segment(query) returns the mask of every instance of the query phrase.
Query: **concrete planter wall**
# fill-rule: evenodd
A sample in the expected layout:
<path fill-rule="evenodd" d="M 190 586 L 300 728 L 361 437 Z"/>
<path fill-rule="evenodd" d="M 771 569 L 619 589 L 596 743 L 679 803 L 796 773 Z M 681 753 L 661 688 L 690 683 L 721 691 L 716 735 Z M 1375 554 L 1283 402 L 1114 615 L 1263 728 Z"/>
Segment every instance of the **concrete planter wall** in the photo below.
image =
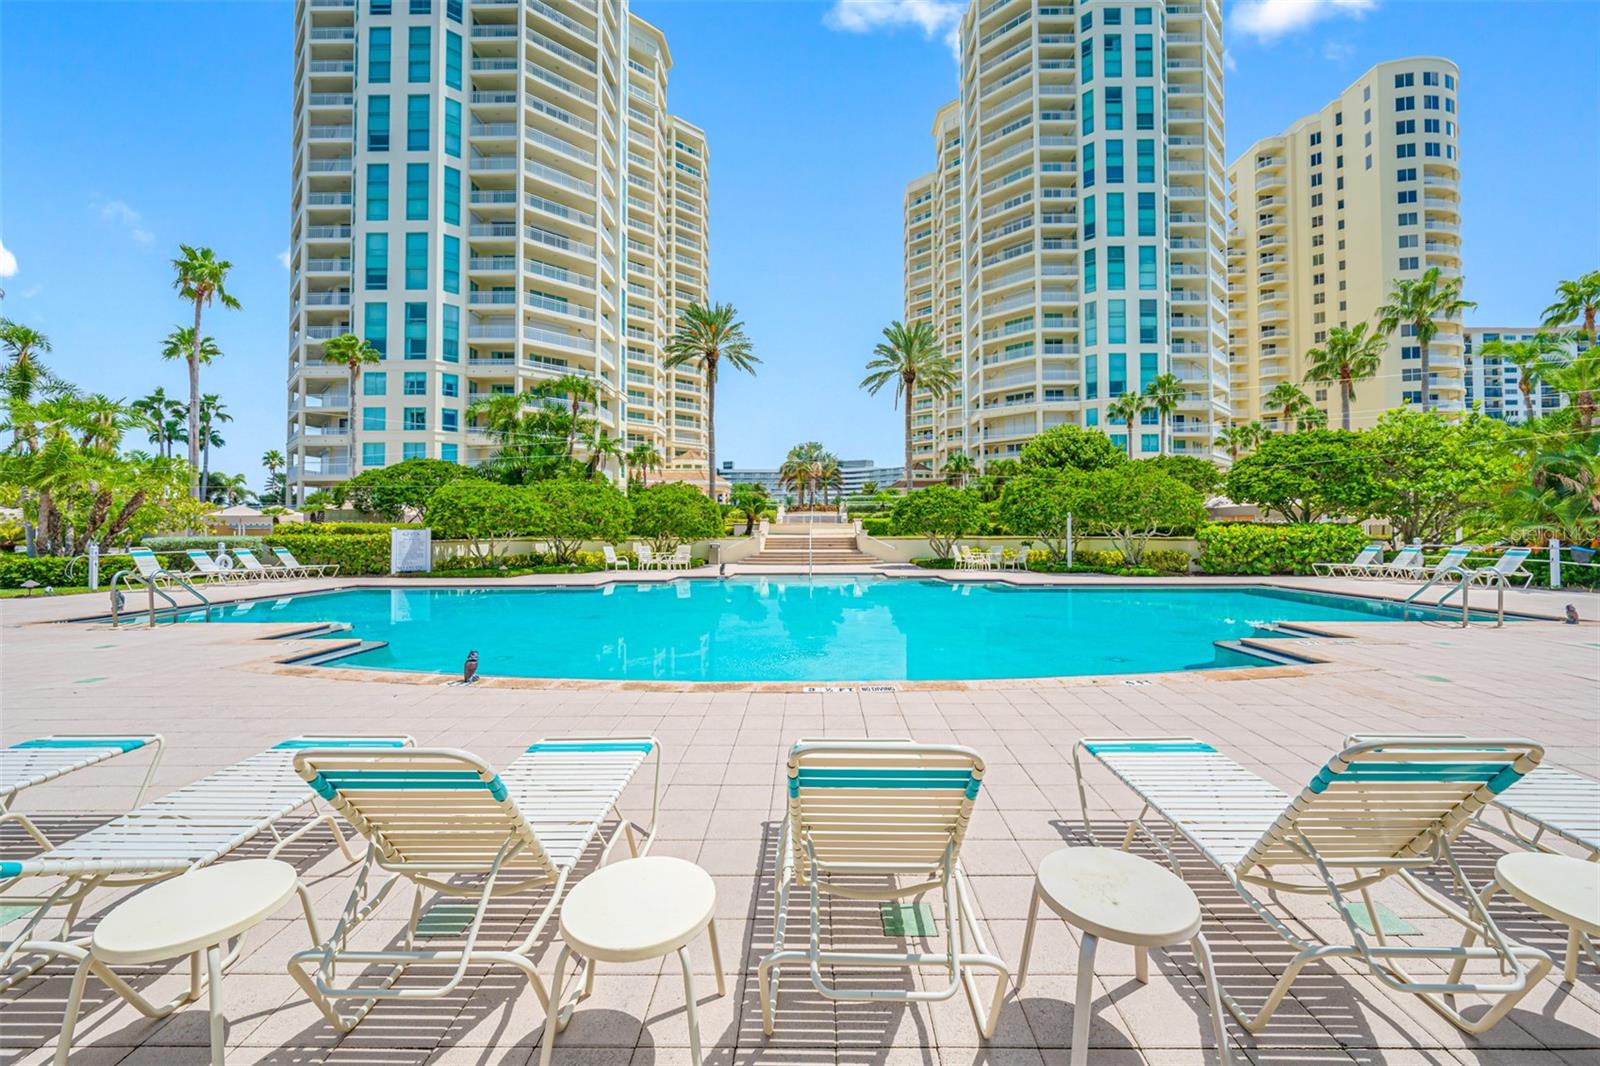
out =
<path fill-rule="evenodd" d="M 711 563 L 734 562 L 744 558 L 758 550 L 758 537 L 736 537 L 692 541 L 692 554 L 697 558 L 707 559 Z M 514 538 L 506 540 L 498 540 L 493 543 L 501 555 L 526 555 L 548 550 L 548 540 L 541 538 Z M 468 541 L 433 540 L 432 545 L 434 567 L 446 560 L 473 557 L 472 543 Z M 605 542 L 597 541 L 584 541 L 581 546 L 582 551 L 599 552 Z M 627 538 L 615 545 L 619 549 L 631 550 L 633 538 Z"/>
<path fill-rule="evenodd" d="M 891 562 L 905 563 L 917 558 L 933 557 L 935 553 L 926 539 L 917 537 L 894 537 L 882 538 L 859 534 L 858 543 L 862 550 Z M 961 538 L 960 544 L 977 548 L 1000 546 L 1017 550 L 1027 540 L 1035 550 L 1043 550 L 1043 543 L 1036 538 L 997 536 Z M 1151 537 L 1146 548 L 1176 549 L 1185 551 L 1193 559 L 1200 555 L 1200 543 L 1192 537 Z M 1115 542 L 1103 537 L 1085 537 L 1078 541 L 1078 549 L 1111 550 L 1116 548 Z"/>

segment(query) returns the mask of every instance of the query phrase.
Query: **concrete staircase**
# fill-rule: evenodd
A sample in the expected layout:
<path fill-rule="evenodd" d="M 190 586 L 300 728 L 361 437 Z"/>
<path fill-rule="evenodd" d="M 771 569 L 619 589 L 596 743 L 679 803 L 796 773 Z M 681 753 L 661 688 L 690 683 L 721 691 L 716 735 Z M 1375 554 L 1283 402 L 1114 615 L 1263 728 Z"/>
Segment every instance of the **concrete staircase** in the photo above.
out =
<path fill-rule="evenodd" d="M 869 566 L 882 561 L 858 550 L 855 543 L 855 533 L 852 526 L 833 526 L 820 524 L 810 531 L 803 525 L 775 525 L 770 527 L 762 550 L 740 561 L 742 565 L 806 566 L 809 562 L 816 566 Z"/>

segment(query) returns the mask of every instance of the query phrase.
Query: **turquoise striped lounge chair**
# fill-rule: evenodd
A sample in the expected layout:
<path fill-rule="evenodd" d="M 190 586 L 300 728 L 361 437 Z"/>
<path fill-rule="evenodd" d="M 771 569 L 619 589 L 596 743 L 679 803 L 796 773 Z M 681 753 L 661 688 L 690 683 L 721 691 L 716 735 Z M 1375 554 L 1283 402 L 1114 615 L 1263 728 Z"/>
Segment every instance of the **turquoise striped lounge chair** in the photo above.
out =
<path fill-rule="evenodd" d="M 160 761 L 163 739 L 159 734 L 121 736 L 60 734 L 26 740 L 0 750 L 0 822 L 14 821 L 44 849 L 52 848 L 51 842 L 28 816 L 10 809 L 18 795 L 27 789 L 134 751 L 152 748 L 152 756 L 133 803 L 138 805 Z"/>
<path fill-rule="evenodd" d="M 645 854 L 654 840 L 660 795 L 660 747 L 654 737 L 568 737 L 539 740 L 500 773 L 473 755 L 453 749 L 373 750 L 303 750 L 294 758 L 297 773 L 368 841 L 367 855 L 334 930 L 323 942 L 290 958 L 289 973 L 337 1030 L 350 1031 L 381 1000 L 430 1000 L 454 994 L 470 968 L 509 966 L 525 975 L 544 1009 L 549 1009 L 549 993 L 530 956 L 549 920 L 555 915 L 573 871 L 612 816 L 619 822 L 599 850 L 601 864 L 623 840 L 633 856 Z M 395 950 L 353 950 L 349 939 L 398 884 L 410 884 L 415 892 L 402 948 Z M 548 887 L 552 891 L 518 941 L 506 948 L 487 948 L 478 943 L 491 899 Z M 425 894 L 471 901 L 457 908 L 470 912 L 463 931 L 447 945 L 423 946 L 416 943 Z M 648 758 L 655 761 L 655 784 L 649 825 L 640 826 L 621 816 L 616 806 L 623 791 Z M 577 999 L 588 990 L 593 963 L 586 962 L 566 987 L 557 1024 L 563 1029 Z M 431 977 L 408 987 L 394 987 L 412 967 L 430 971 Z"/>
<path fill-rule="evenodd" d="M 1205 743 L 1190 737 L 1114 737 L 1081 739 L 1072 753 L 1086 830 L 1091 830 L 1081 760 L 1086 755 L 1108 769 L 1144 803 L 1140 815 L 1129 823 L 1121 845 L 1128 849 L 1136 832 L 1145 832 L 1182 874 L 1173 846 L 1180 837 L 1218 869 L 1249 906 L 1297 951 L 1260 1010 L 1252 1016 L 1224 991 L 1224 1002 L 1248 1032 L 1261 1032 L 1302 969 L 1311 962 L 1334 957 L 1359 959 L 1388 988 L 1417 995 L 1464 1032 L 1481 1033 L 1496 1024 L 1552 967 L 1548 954 L 1506 938 L 1479 900 L 1454 856 L 1450 841 L 1467 822 L 1539 765 L 1543 748 L 1527 740 L 1396 736 L 1352 738 L 1295 796 L 1289 796 Z M 1484 942 L 1478 947 L 1388 943 L 1369 893 L 1372 884 L 1395 879 Z M 1350 943 L 1317 943 L 1302 938 L 1250 890 L 1253 886 L 1272 892 L 1327 894 L 1344 920 Z M 1419 881 L 1414 872 L 1435 865 L 1445 865 L 1465 908 Z M 1476 1018 L 1467 1018 L 1449 998 L 1463 993 L 1484 996 L 1492 1005 Z M 1357 893 L 1376 931 L 1364 932 L 1344 894 Z M 1486 973 L 1447 977 L 1441 972 L 1460 963 L 1493 963 Z M 1144 820 L 1153 813 L 1167 826 L 1164 835 Z M 1415 974 L 1406 965 L 1418 961 L 1429 968 Z"/>
<path fill-rule="evenodd" d="M 759 964 L 758 975 L 764 1032 L 773 1034 L 778 994 L 778 969 L 785 965 L 806 965 L 815 991 L 830 1000 L 923 1002 L 947 1000 L 964 991 L 983 1040 L 993 1037 L 1010 974 L 1002 960 L 990 951 L 978 926 L 971 891 L 959 861 L 960 850 L 983 779 L 984 763 L 973 749 L 951 745 L 918 744 L 908 740 L 815 740 L 795 743 L 788 758 L 788 805 L 780 842 L 773 951 Z M 945 951 L 892 954 L 822 950 L 818 943 L 823 894 L 858 900 L 912 901 L 935 889 L 943 894 L 947 922 Z M 821 968 L 895 967 L 930 974 L 941 969 L 945 981 L 899 991 L 875 982 L 869 987 L 847 987 L 824 979 Z M 808 890 L 811 930 L 808 948 L 784 948 L 790 889 L 795 886 Z M 987 1005 L 976 983 L 975 970 L 993 970 L 999 979 Z M 887 883 L 880 889 L 861 885 L 861 877 L 883 877 Z"/>

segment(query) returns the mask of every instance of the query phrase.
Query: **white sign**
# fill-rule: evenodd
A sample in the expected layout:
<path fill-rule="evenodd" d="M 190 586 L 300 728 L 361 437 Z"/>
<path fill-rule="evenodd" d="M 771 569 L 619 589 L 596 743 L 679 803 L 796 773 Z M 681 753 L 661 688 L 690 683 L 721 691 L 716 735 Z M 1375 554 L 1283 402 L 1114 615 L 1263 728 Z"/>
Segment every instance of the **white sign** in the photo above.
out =
<path fill-rule="evenodd" d="M 391 574 L 432 571 L 431 541 L 431 529 L 402 529 L 396 528 L 391 530 Z"/>

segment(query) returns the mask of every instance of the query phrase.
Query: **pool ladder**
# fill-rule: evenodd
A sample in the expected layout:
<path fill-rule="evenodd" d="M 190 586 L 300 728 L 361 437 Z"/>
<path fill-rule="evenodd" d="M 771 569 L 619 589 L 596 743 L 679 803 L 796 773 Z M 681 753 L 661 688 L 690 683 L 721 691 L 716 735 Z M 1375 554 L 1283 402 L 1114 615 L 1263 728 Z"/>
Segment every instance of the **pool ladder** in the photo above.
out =
<path fill-rule="evenodd" d="M 148 593 L 147 626 L 153 628 L 158 621 L 157 595 L 169 605 L 158 610 L 162 613 L 170 611 L 175 623 L 179 613 L 183 609 L 167 591 L 158 587 L 158 579 L 164 578 L 187 591 L 203 606 L 205 621 L 210 622 L 213 603 L 181 575 L 164 569 L 147 576 L 135 570 L 120 570 L 113 576 L 109 588 L 112 621 L 114 625 L 119 623 L 122 599 L 118 591 L 119 582 L 131 590 L 136 582 L 144 585 Z"/>
<path fill-rule="evenodd" d="M 1405 599 L 1404 604 L 1412 604 L 1429 588 L 1448 579 L 1454 579 L 1454 583 L 1431 605 L 1437 608 L 1443 608 L 1449 599 L 1457 593 L 1461 593 L 1461 628 L 1467 628 L 1470 623 L 1470 593 L 1474 578 L 1473 572 L 1462 569 L 1437 573 Z M 1488 574 L 1497 597 L 1495 628 L 1503 627 L 1505 618 L 1504 595 L 1509 583 L 1504 574 L 1491 570 Z"/>

